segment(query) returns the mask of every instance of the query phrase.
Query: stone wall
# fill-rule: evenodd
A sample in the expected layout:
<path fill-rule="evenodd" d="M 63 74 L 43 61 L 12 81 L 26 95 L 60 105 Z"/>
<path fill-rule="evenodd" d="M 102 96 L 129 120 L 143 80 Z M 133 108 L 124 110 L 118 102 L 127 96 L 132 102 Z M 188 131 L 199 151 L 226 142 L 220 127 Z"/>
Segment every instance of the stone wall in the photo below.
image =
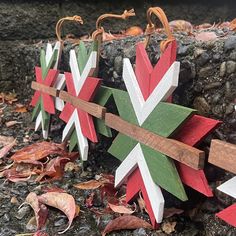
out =
<path fill-rule="evenodd" d="M 181 62 L 181 68 L 179 82 L 179 86 L 174 94 L 174 101 L 183 105 L 196 108 L 200 114 L 224 121 L 224 123 L 221 128 L 217 130 L 216 134 L 218 138 L 234 143 L 236 143 L 236 113 L 235 109 L 236 101 L 236 33 L 213 41 L 205 42 L 196 41 L 194 37 L 180 33 L 176 35 L 178 43 L 178 51 L 177 60 Z M 13 45 L 13 52 L 12 56 L 7 58 L 5 66 L 9 69 L 7 75 L 8 82 L 12 84 L 19 96 L 29 99 L 33 92 L 30 88 L 31 81 L 34 79 L 34 65 L 39 64 L 39 52 L 41 47 L 45 48 L 46 44 L 29 44 Z M 99 73 L 99 77 L 103 79 L 104 84 L 113 87 L 125 89 L 125 87 L 121 77 L 122 73 L 122 61 L 124 57 L 130 58 L 133 64 L 135 61 L 135 43 L 140 42 L 144 37 L 131 37 L 120 40 L 103 43 L 101 50 L 101 56 Z M 158 46 L 164 35 L 153 35 L 149 48 L 147 49 L 150 59 L 154 65 L 157 61 L 160 54 Z M 69 50 L 73 47 L 68 42 L 65 46 L 60 67 L 61 71 L 69 71 Z"/>

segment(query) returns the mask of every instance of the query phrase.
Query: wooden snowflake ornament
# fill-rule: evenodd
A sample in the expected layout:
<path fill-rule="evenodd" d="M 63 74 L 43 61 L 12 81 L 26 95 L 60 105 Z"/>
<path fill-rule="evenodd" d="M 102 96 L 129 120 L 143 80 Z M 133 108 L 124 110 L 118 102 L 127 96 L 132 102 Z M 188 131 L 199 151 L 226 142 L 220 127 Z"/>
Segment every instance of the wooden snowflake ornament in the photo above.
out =
<path fill-rule="evenodd" d="M 97 51 L 97 44 L 94 40 L 88 53 L 83 41 L 79 44 L 78 58 L 74 49 L 70 51 L 70 63 L 71 73 L 65 72 L 66 82 L 68 93 L 83 100 L 88 101 L 92 100 L 99 85 L 101 80 L 97 78 L 91 77 L 96 67 Z M 76 145 L 78 145 L 80 152 L 82 160 L 87 160 L 88 152 L 88 143 L 87 138 L 93 142 L 97 142 L 96 132 L 94 128 L 93 120 L 92 116 L 85 112 L 72 106 L 70 103 L 66 103 L 66 104 L 60 115 L 60 118 L 67 123 L 63 132 L 62 141 L 70 140 L 70 150 L 73 150 Z"/>
<path fill-rule="evenodd" d="M 57 42 L 53 49 L 50 43 L 47 44 L 46 52 L 43 50 L 41 50 L 40 60 L 41 68 L 37 67 L 35 68 L 36 76 L 36 82 L 49 86 L 55 87 L 58 89 L 62 89 L 65 81 L 63 75 L 59 74 L 57 67 L 60 59 L 61 43 Z M 36 118 L 35 131 L 42 127 L 43 135 L 44 139 L 48 137 L 50 118 L 50 114 L 55 114 L 54 98 L 49 95 L 45 93 L 36 91 L 32 99 L 31 104 L 33 106 L 35 106 L 32 117 L 34 121 Z M 56 99 L 56 104 L 62 104 L 62 100 Z M 59 107 L 59 105 L 56 106 Z"/>

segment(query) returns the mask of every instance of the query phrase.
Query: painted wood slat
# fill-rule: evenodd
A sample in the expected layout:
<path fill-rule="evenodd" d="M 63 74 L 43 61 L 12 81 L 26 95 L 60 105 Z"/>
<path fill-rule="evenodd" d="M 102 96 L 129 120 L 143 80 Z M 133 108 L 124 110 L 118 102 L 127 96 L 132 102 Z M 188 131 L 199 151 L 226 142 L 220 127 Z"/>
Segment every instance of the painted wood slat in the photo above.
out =
<path fill-rule="evenodd" d="M 146 197 L 148 194 L 148 198 L 150 202 L 150 208 L 154 209 L 156 210 L 151 212 L 154 214 L 154 218 L 151 219 L 155 226 L 155 222 L 156 220 L 159 224 L 162 220 L 164 208 L 164 199 L 162 195 L 161 189 L 154 183 L 150 174 L 149 169 L 146 163 L 140 144 L 137 144 L 135 147 L 121 164 L 117 169 L 116 171 L 115 182 L 115 187 L 117 187 L 121 185 L 135 169 L 136 168 L 140 169 L 139 170 L 141 175 L 141 180 L 142 178 L 146 191 Z"/>
<path fill-rule="evenodd" d="M 150 95 L 153 91 L 158 85 L 168 70 L 171 66 L 176 60 L 176 58 L 177 44 L 175 40 L 171 42 L 163 53 L 155 66 L 151 75 L 151 79 L 149 91 L 150 93 Z"/>
<path fill-rule="evenodd" d="M 153 209 L 146 190 L 145 185 L 140 172 L 139 168 L 136 168 L 128 177 L 127 183 L 126 198 L 126 202 L 131 202 L 136 199 L 140 191 L 142 192 L 142 194 L 149 217 L 154 229 L 158 229 L 159 228 L 159 224 L 157 222 L 156 217 L 155 219 L 154 209 Z"/>
<path fill-rule="evenodd" d="M 123 78 L 133 106 L 136 115 L 140 125 L 144 122 L 159 102 L 168 98 L 172 93 L 178 85 L 179 66 L 180 66 L 179 62 L 174 62 L 168 70 L 161 81 L 158 85 L 149 96 L 147 100 L 145 101 L 142 94 L 136 78 L 129 59 L 125 57 L 124 61 L 123 72 Z"/>
<path fill-rule="evenodd" d="M 146 101 L 150 94 L 149 90 L 150 84 L 150 76 L 153 70 L 153 68 L 151 64 L 147 54 L 143 43 L 140 43 L 136 45 L 136 50 L 135 75 L 139 86 L 143 97 L 145 101 Z"/>
<path fill-rule="evenodd" d="M 194 146 L 198 145 L 206 136 L 221 124 L 221 122 L 216 120 L 211 119 L 197 115 L 195 115 L 189 119 L 178 132 L 175 136 L 176 139 L 184 143 L 189 145 Z M 181 179 L 183 183 L 208 197 L 214 196 L 212 190 L 208 184 L 205 174 L 203 170 L 196 170 L 183 164 L 179 162 L 176 162 L 176 166 L 178 170 Z"/>
<path fill-rule="evenodd" d="M 236 176 L 232 178 L 221 185 L 217 187 L 217 189 L 232 197 L 236 199 Z"/>
<path fill-rule="evenodd" d="M 223 210 L 216 214 L 216 216 L 223 220 L 229 224 L 235 227 L 236 227 L 236 203 L 232 205 Z"/>

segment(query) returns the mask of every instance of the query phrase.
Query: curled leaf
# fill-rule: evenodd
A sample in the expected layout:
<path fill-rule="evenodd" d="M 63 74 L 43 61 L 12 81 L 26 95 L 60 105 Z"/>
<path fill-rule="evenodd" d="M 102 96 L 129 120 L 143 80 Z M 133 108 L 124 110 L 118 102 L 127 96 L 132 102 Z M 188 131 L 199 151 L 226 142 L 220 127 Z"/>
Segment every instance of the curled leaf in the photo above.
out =
<path fill-rule="evenodd" d="M 121 205 L 116 205 L 109 203 L 108 202 L 108 206 L 112 209 L 111 210 L 117 213 L 124 214 L 132 214 L 135 212 L 135 208 L 134 210 L 130 209 L 132 208 L 127 206 Z"/>
<path fill-rule="evenodd" d="M 0 158 L 3 158 L 13 147 L 16 143 L 16 138 L 14 141 L 4 146 L 0 151 Z"/>
<path fill-rule="evenodd" d="M 161 227 L 162 229 L 166 234 L 170 234 L 174 232 L 175 231 L 175 227 L 177 223 L 178 222 L 164 222 Z"/>
<path fill-rule="evenodd" d="M 25 201 L 20 207 L 24 204 L 28 204 L 32 207 L 34 211 L 37 224 L 37 229 L 41 229 L 45 224 L 47 219 L 48 214 L 48 210 L 46 206 L 41 202 L 39 202 L 38 197 L 34 192 L 32 192 L 28 194 Z"/>
<path fill-rule="evenodd" d="M 64 161 L 68 161 L 71 159 L 62 157 L 58 157 L 53 159 L 48 162 L 45 169 L 43 173 L 42 173 L 37 177 L 36 181 L 40 181 L 47 177 L 48 177 L 52 178 L 49 180 L 55 180 L 59 179 L 63 176 L 64 170 L 64 165 L 60 164 Z"/>
<path fill-rule="evenodd" d="M 68 218 L 69 222 L 68 226 L 64 231 L 60 232 L 57 233 L 62 234 L 67 231 L 70 227 L 74 218 L 77 216 L 78 212 L 78 207 L 75 203 L 75 202 L 74 198 L 70 195 L 66 193 L 53 192 L 50 192 L 43 194 L 38 197 L 39 201 L 44 204 L 49 206 L 54 207 L 62 211 Z"/>
<path fill-rule="evenodd" d="M 102 236 L 104 236 L 109 233 L 113 231 L 121 230 L 126 229 L 130 229 L 145 228 L 152 229 L 152 226 L 147 222 L 135 216 L 129 215 L 125 216 L 121 216 L 109 222 L 107 226 L 105 228 L 102 234 Z"/>

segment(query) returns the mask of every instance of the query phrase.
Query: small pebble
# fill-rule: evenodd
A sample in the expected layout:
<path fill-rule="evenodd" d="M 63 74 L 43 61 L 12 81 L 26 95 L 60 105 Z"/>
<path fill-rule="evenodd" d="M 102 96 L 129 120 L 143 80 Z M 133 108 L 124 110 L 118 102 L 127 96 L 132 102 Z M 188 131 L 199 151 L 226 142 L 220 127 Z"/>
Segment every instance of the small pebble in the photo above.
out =
<path fill-rule="evenodd" d="M 26 206 L 24 206 L 20 208 L 15 216 L 16 218 L 20 220 L 24 218 L 26 215 L 30 213 L 30 206 L 24 205 Z"/>

